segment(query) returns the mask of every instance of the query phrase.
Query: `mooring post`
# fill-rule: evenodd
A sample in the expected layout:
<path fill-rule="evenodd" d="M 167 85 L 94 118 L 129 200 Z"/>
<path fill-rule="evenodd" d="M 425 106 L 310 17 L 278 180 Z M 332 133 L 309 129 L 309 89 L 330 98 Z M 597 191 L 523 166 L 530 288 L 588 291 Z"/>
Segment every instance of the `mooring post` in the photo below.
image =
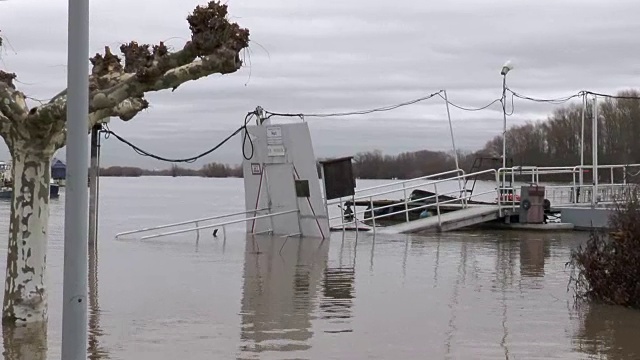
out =
<path fill-rule="evenodd" d="M 89 185 L 89 221 L 88 225 L 89 231 L 89 246 L 92 247 L 97 245 L 98 225 L 98 219 L 97 215 L 98 205 L 98 189 L 99 165 L 99 135 L 103 125 L 99 124 L 93 127 L 91 131 L 90 156 Z"/>

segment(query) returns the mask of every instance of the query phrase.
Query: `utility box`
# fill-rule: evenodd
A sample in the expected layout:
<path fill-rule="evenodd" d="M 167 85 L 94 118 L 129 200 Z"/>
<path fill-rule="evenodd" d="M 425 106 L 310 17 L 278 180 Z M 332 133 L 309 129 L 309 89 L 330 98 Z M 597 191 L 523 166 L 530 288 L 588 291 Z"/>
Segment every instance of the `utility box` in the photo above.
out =
<path fill-rule="evenodd" d="M 355 193 L 355 189 L 356 185 L 352 167 L 352 157 L 345 157 L 329 160 L 321 161 L 322 173 L 325 189 L 325 199 L 330 200 L 343 197 L 353 196 Z"/>
<path fill-rule="evenodd" d="M 521 187 L 520 205 L 519 214 L 519 223 L 526 224 L 539 224 L 544 223 L 544 207 L 545 187 L 537 185 L 526 185 Z"/>

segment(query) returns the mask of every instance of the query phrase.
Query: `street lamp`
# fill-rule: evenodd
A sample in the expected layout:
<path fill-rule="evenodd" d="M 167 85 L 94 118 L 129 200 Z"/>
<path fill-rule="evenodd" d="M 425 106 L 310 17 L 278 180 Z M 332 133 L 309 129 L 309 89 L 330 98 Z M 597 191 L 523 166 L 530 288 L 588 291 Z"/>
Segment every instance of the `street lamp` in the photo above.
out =
<path fill-rule="evenodd" d="M 507 61 L 503 66 L 501 72 L 502 77 L 503 75 L 502 101 L 503 115 L 503 151 L 502 155 L 503 159 L 503 168 L 506 168 L 506 109 L 506 76 L 510 70 L 514 69 L 511 61 Z"/>
<path fill-rule="evenodd" d="M 502 166 L 505 170 L 507 166 L 506 157 L 506 138 L 507 126 L 506 103 L 506 76 L 510 70 L 514 69 L 511 61 L 507 61 L 503 66 L 501 70 L 501 74 L 503 78 L 502 97 L 501 104 L 502 102 L 503 116 L 503 137 L 502 162 Z M 504 188 L 506 181 L 506 172 L 503 172 L 503 180 L 502 185 Z"/>

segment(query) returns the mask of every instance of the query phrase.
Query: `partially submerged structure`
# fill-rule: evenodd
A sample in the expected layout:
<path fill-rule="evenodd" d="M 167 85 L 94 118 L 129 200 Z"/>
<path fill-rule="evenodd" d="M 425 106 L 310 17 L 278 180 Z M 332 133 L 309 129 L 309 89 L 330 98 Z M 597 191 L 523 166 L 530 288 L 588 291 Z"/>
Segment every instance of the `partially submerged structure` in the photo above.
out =
<path fill-rule="evenodd" d="M 247 233 L 292 236 L 328 237 L 329 231 L 368 231 L 392 234 L 397 233 L 441 232 L 481 226 L 502 228 L 555 231 L 607 226 L 607 216 L 614 202 L 624 200 L 624 195 L 633 184 L 627 183 L 627 173 L 640 169 L 640 164 L 626 165 L 597 165 L 598 170 L 610 172 L 610 183 L 598 184 L 595 178 L 592 184 L 585 184 L 583 176 L 588 166 L 558 167 L 512 166 L 508 168 L 494 168 L 467 173 L 459 169 L 408 180 L 396 181 L 368 188 L 357 188 L 350 157 L 321 161 L 321 176 L 319 180 L 309 129 L 306 122 L 274 124 L 260 119 L 256 125 L 247 126 L 242 136 L 245 201 L 245 211 L 187 221 L 120 233 L 117 237 L 149 232 L 143 239 L 193 232 L 199 233 L 201 229 L 221 229 L 224 235 L 228 225 L 244 223 Z M 572 179 L 569 184 L 546 182 L 545 177 L 561 175 Z M 165 230 L 191 224 L 195 226 L 178 230 Z"/>

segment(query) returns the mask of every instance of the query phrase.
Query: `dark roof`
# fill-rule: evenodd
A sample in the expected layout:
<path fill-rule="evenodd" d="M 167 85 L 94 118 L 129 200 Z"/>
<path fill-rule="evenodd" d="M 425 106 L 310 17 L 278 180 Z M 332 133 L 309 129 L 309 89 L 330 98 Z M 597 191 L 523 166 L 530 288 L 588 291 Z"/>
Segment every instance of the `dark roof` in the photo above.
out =
<path fill-rule="evenodd" d="M 62 161 L 60 159 L 54 158 L 52 161 L 52 168 L 66 168 L 66 164 Z"/>

